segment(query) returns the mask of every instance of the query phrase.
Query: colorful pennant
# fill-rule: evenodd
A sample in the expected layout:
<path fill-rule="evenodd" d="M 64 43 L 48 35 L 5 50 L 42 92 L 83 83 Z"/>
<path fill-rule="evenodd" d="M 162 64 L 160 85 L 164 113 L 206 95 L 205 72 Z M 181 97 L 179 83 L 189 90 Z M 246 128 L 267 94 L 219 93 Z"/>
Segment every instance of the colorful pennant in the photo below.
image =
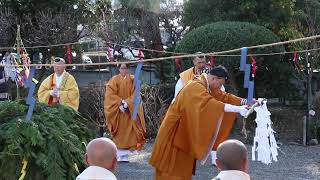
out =
<path fill-rule="evenodd" d="M 134 78 L 134 85 L 135 89 L 134 96 L 134 109 L 132 115 L 132 120 L 136 120 L 139 110 L 139 109 L 141 102 L 141 98 L 140 93 L 141 85 L 142 81 L 140 80 L 139 80 L 143 64 L 142 62 L 139 62 L 136 68 Z M 142 59 L 142 52 L 140 48 L 139 50 L 138 56 L 139 60 L 137 61 L 141 61 Z"/>
<path fill-rule="evenodd" d="M 240 71 L 245 71 L 245 67 L 247 55 L 247 49 L 248 48 L 245 47 L 241 48 L 241 56 L 240 67 Z"/>
<path fill-rule="evenodd" d="M 254 57 L 252 56 L 251 55 L 252 64 L 246 64 L 247 54 L 247 49 L 248 48 L 244 47 L 242 48 L 241 49 L 241 54 L 240 67 L 240 71 L 244 71 L 245 72 L 244 77 L 244 88 L 248 88 L 247 104 L 251 104 L 253 102 L 254 84 L 254 80 L 250 80 L 251 70 L 252 67 L 252 75 L 254 78 L 256 71 L 256 62 Z"/>
<path fill-rule="evenodd" d="M 36 84 L 33 80 L 33 77 L 35 73 L 35 68 L 34 66 L 30 68 L 30 72 L 27 80 L 25 85 L 28 89 L 29 87 L 28 96 L 26 102 L 29 106 L 26 118 L 26 120 L 30 122 L 32 118 L 33 112 L 36 102 L 36 101 L 33 96 L 35 89 Z"/>

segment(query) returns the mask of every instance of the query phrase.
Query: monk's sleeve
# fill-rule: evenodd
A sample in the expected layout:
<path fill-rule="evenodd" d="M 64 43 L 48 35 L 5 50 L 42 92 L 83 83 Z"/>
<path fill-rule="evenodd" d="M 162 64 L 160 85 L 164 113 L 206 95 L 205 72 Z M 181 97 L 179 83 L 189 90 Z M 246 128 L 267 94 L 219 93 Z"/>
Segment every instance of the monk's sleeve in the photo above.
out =
<path fill-rule="evenodd" d="M 217 100 L 222 102 L 234 105 L 239 105 L 237 106 L 241 105 L 241 102 L 242 98 L 241 98 L 229 93 L 221 91 L 220 89 L 216 89 L 218 90 L 211 91 L 211 95 Z"/>
<path fill-rule="evenodd" d="M 213 150 L 216 150 L 219 144 L 220 144 L 228 138 L 233 126 L 236 119 L 237 113 L 229 112 L 225 112 L 220 127 L 219 125 L 218 133 L 213 146 Z M 221 91 L 221 90 L 218 89 L 213 91 L 212 90 L 211 95 L 216 99 L 222 102 L 234 105 L 241 105 L 241 102 L 243 99 L 229 93 Z"/>
<path fill-rule="evenodd" d="M 73 108 L 73 109 L 77 111 L 79 106 L 79 102 L 80 96 L 78 87 L 76 82 L 73 76 L 69 75 L 69 76 L 64 89 L 59 91 L 59 95 L 61 100 L 63 101 L 62 103 L 68 106 Z"/>
<path fill-rule="evenodd" d="M 183 112 L 174 139 L 174 145 L 183 151 L 191 155 L 197 159 L 203 159 L 206 155 L 211 149 L 215 138 L 217 135 L 217 131 L 219 124 L 222 121 L 224 109 L 224 103 L 218 101 L 207 92 L 206 88 L 198 83 L 193 83 L 185 87 L 184 90 L 179 93 L 181 94 L 177 99 L 177 104 L 180 110 L 178 111 Z"/>
<path fill-rule="evenodd" d="M 37 94 L 39 102 L 46 103 L 50 102 L 49 101 L 50 93 L 51 88 L 50 90 L 50 84 L 49 82 L 50 76 L 44 80 L 41 84 L 38 90 L 38 93 Z"/>
<path fill-rule="evenodd" d="M 122 100 L 118 95 L 118 89 L 116 81 L 116 78 L 112 78 L 106 85 L 106 89 L 104 103 L 104 110 L 108 129 L 112 135 L 115 135 L 118 129 L 118 121 L 120 114 L 119 105 L 120 107 L 121 101 Z"/>

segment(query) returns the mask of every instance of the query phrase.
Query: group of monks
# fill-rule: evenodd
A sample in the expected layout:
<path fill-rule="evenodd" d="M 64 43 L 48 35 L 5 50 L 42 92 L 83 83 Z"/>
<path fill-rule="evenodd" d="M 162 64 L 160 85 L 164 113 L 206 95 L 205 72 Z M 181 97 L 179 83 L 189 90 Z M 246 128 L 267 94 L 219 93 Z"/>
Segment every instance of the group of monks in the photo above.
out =
<path fill-rule="evenodd" d="M 215 151 L 219 144 L 227 139 L 235 120 L 237 112 L 243 116 L 247 113 L 248 107 L 246 104 L 246 100 L 226 92 L 223 86 L 228 77 L 228 71 L 222 66 L 217 66 L 204 73 L 206 66 L 206 61 L 204 56 L 199 55 L 193 59 L 193 67 L 181 73 L 175 89 L 175 96 L 170 105 L 162 122 L 153 146 L 151 157 L 149 162 L 155 169 L 155 180 L 189 180 L 195 172 L 196 162 L 204 163 L 211 153 L 213 164 L 215 161 Z M 120 74 L 116 75 L 106 83 L 106 89 L 104 103 L 104 109 L 107 127 L 118 149 L 118 161 L 128 162 L 130 154 L 134 153 L 138 150 L 141 150 L 146 140 L 146 126 L 142 104 L 140 104 L 137 118 L 134 121 L 131 116 L 134 109 L 134 76 L 129 73 L 129 64 L 121 64 L 119 70 Z M 65 61 L 61 58 L 56 58 L 54 64 L 54 73 L 45 79 L 42 83 L 39 89 L 38 94 L 39 101 L 51 104 L 63 104 L 77 110 L 79 105 L 79 91 L 75 80 L 72 75 L 65 71 Z"/>

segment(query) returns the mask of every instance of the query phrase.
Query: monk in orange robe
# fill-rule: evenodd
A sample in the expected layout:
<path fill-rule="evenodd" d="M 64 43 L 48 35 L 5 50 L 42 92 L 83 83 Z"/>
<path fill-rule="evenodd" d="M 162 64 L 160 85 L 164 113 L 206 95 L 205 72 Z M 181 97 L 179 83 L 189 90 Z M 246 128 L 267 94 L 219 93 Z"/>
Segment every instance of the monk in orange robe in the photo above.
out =
<path fill-rule="evenodd" d="M 195 53 L 200 55 L 199 56 L 194 57 L 193 62 L 193 64 L 194 66 L 186 70 L 181 73 L 180 74 L 180 78 L 177 82 L 175 88 L 175 96 L 173 97 L 177 97 L 176 96 L 179 92 L 188 82 L 188 81 L 192 80 L 195 76 L 198 76 L 202 74 L 205 69 L 206 65 L 206 57 L 201 55 L 203 53 L 199 52 Z"/>
<path fill-rule="evenodd" d="M 191 180 L 192 176 L 195 172 L 196 159 L 204 163 L 208 156 L 214 144 L 223 138 L 223 129 L 225 128 L 224 123 L 234 116 L 235 113 L 239 113 L 243 116 L 248 112 L 247 105 L 239 106 L 228 104 L 221 101 L 224 101 L 236 104 L 240 104 L 241 98 L 236 97 L 227 93 L 222 93 L 220 89 L 224 83 L 228 73 L 224 67 L 219 66 L 212 69 L 209 74 L 203 74 L 197 78 L 189 82 L 180 92 L 170 106 L 161 125 L 152 150 L 151 158 L 149 163 L 154 167 L 156 172 L 155 180 Z M 217 100 L 213 95 L 223 95 Z"/>
<path fill-rule="evenodd" d="M 206 57 L 201 55 L 202 53 L 200 52 L 195 53 L 200 55 L 198 56 L 196 56 L 193 60 L 194 67 L 192 67 L 188 69 L 181 73 L 180 74 L 180 78 L 177 82 L 175 88 L 175 93 L 173 101 L 182 88 L 190 81 L 194 79 L 193 78 L 198 76 L 202 74 L 202 72 L 207 71 L 208 68 L 206 66 Z M 213 151 L 211 153 L 211 161 L 213 165 L 216 165 L 215 160 L 216 162 L 216 147 L 219 145 L 217 144 L 213 147 Z M 225 132 L 221 132 L 227 137 L 231 131 L 224 131 L 225 127 L 221 129 Z M 222 90 L 220 91 L 225 91 L 225 87 L 222 85 L 220 89 Z M 233 125 L 233 121 L 234 121 L 233 119 L 231 124 Z M 239 105 L 237 102 L 236 105 Z M 235 120 L 235 116 L 234 114 L 234 118 Z M 230 130 L 231 130 L 232 126 L 231 126 Z M 218 142 L 222 142 L 221 140 Z M 217 95 L 220 96 L 220 94 Z"/>
<path fill-rule="evenodd" d="M 144 114 L 142 104 L 140 104 L 139 111 L 136 120 L 132 120 L 131 116 L 134 110 L 134 76 L 129 74 L 129 64 L 121 64 L 120 69 L 119 68 L 120 73 L 112 78 L 106 85 L 106 90 L 104 104 L 104 109 L 106 120 L 106 124 L 108 129 L 112 136 L 113 140 L 117 146 L 118 150 L 118 161 L 128 162 L 128 158 L 131 152 L 136 150 L 140 150 L 145 142 L 146 138 L 146 126 L 144 118 Z"/>

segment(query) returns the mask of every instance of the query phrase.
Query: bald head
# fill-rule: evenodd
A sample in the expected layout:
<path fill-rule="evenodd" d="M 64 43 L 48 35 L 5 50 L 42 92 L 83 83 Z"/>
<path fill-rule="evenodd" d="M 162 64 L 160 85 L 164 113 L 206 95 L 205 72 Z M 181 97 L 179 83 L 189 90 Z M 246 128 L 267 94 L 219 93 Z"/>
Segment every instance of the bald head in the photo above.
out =
<path fill-rule="evenodd" d="M 107 138 L 98 138 L 89 142 L 86 149 L 86 160 L 89 166 L 97 166 L 102 167 L 111 171 L 114 172 L 116 167 L 117 159 L 117 150 L 116 146 L 113 141 Z"/>
<path fill-rule="evenodd" d="M 217 149 L 217 165 L 219 169 L 224 170 L 238 170 L 246 172 L 248 171 L 248 167 L 247 152 L 246 146 L 240 141 L 236 140 L 227 140 L 220 144 Z"/>

